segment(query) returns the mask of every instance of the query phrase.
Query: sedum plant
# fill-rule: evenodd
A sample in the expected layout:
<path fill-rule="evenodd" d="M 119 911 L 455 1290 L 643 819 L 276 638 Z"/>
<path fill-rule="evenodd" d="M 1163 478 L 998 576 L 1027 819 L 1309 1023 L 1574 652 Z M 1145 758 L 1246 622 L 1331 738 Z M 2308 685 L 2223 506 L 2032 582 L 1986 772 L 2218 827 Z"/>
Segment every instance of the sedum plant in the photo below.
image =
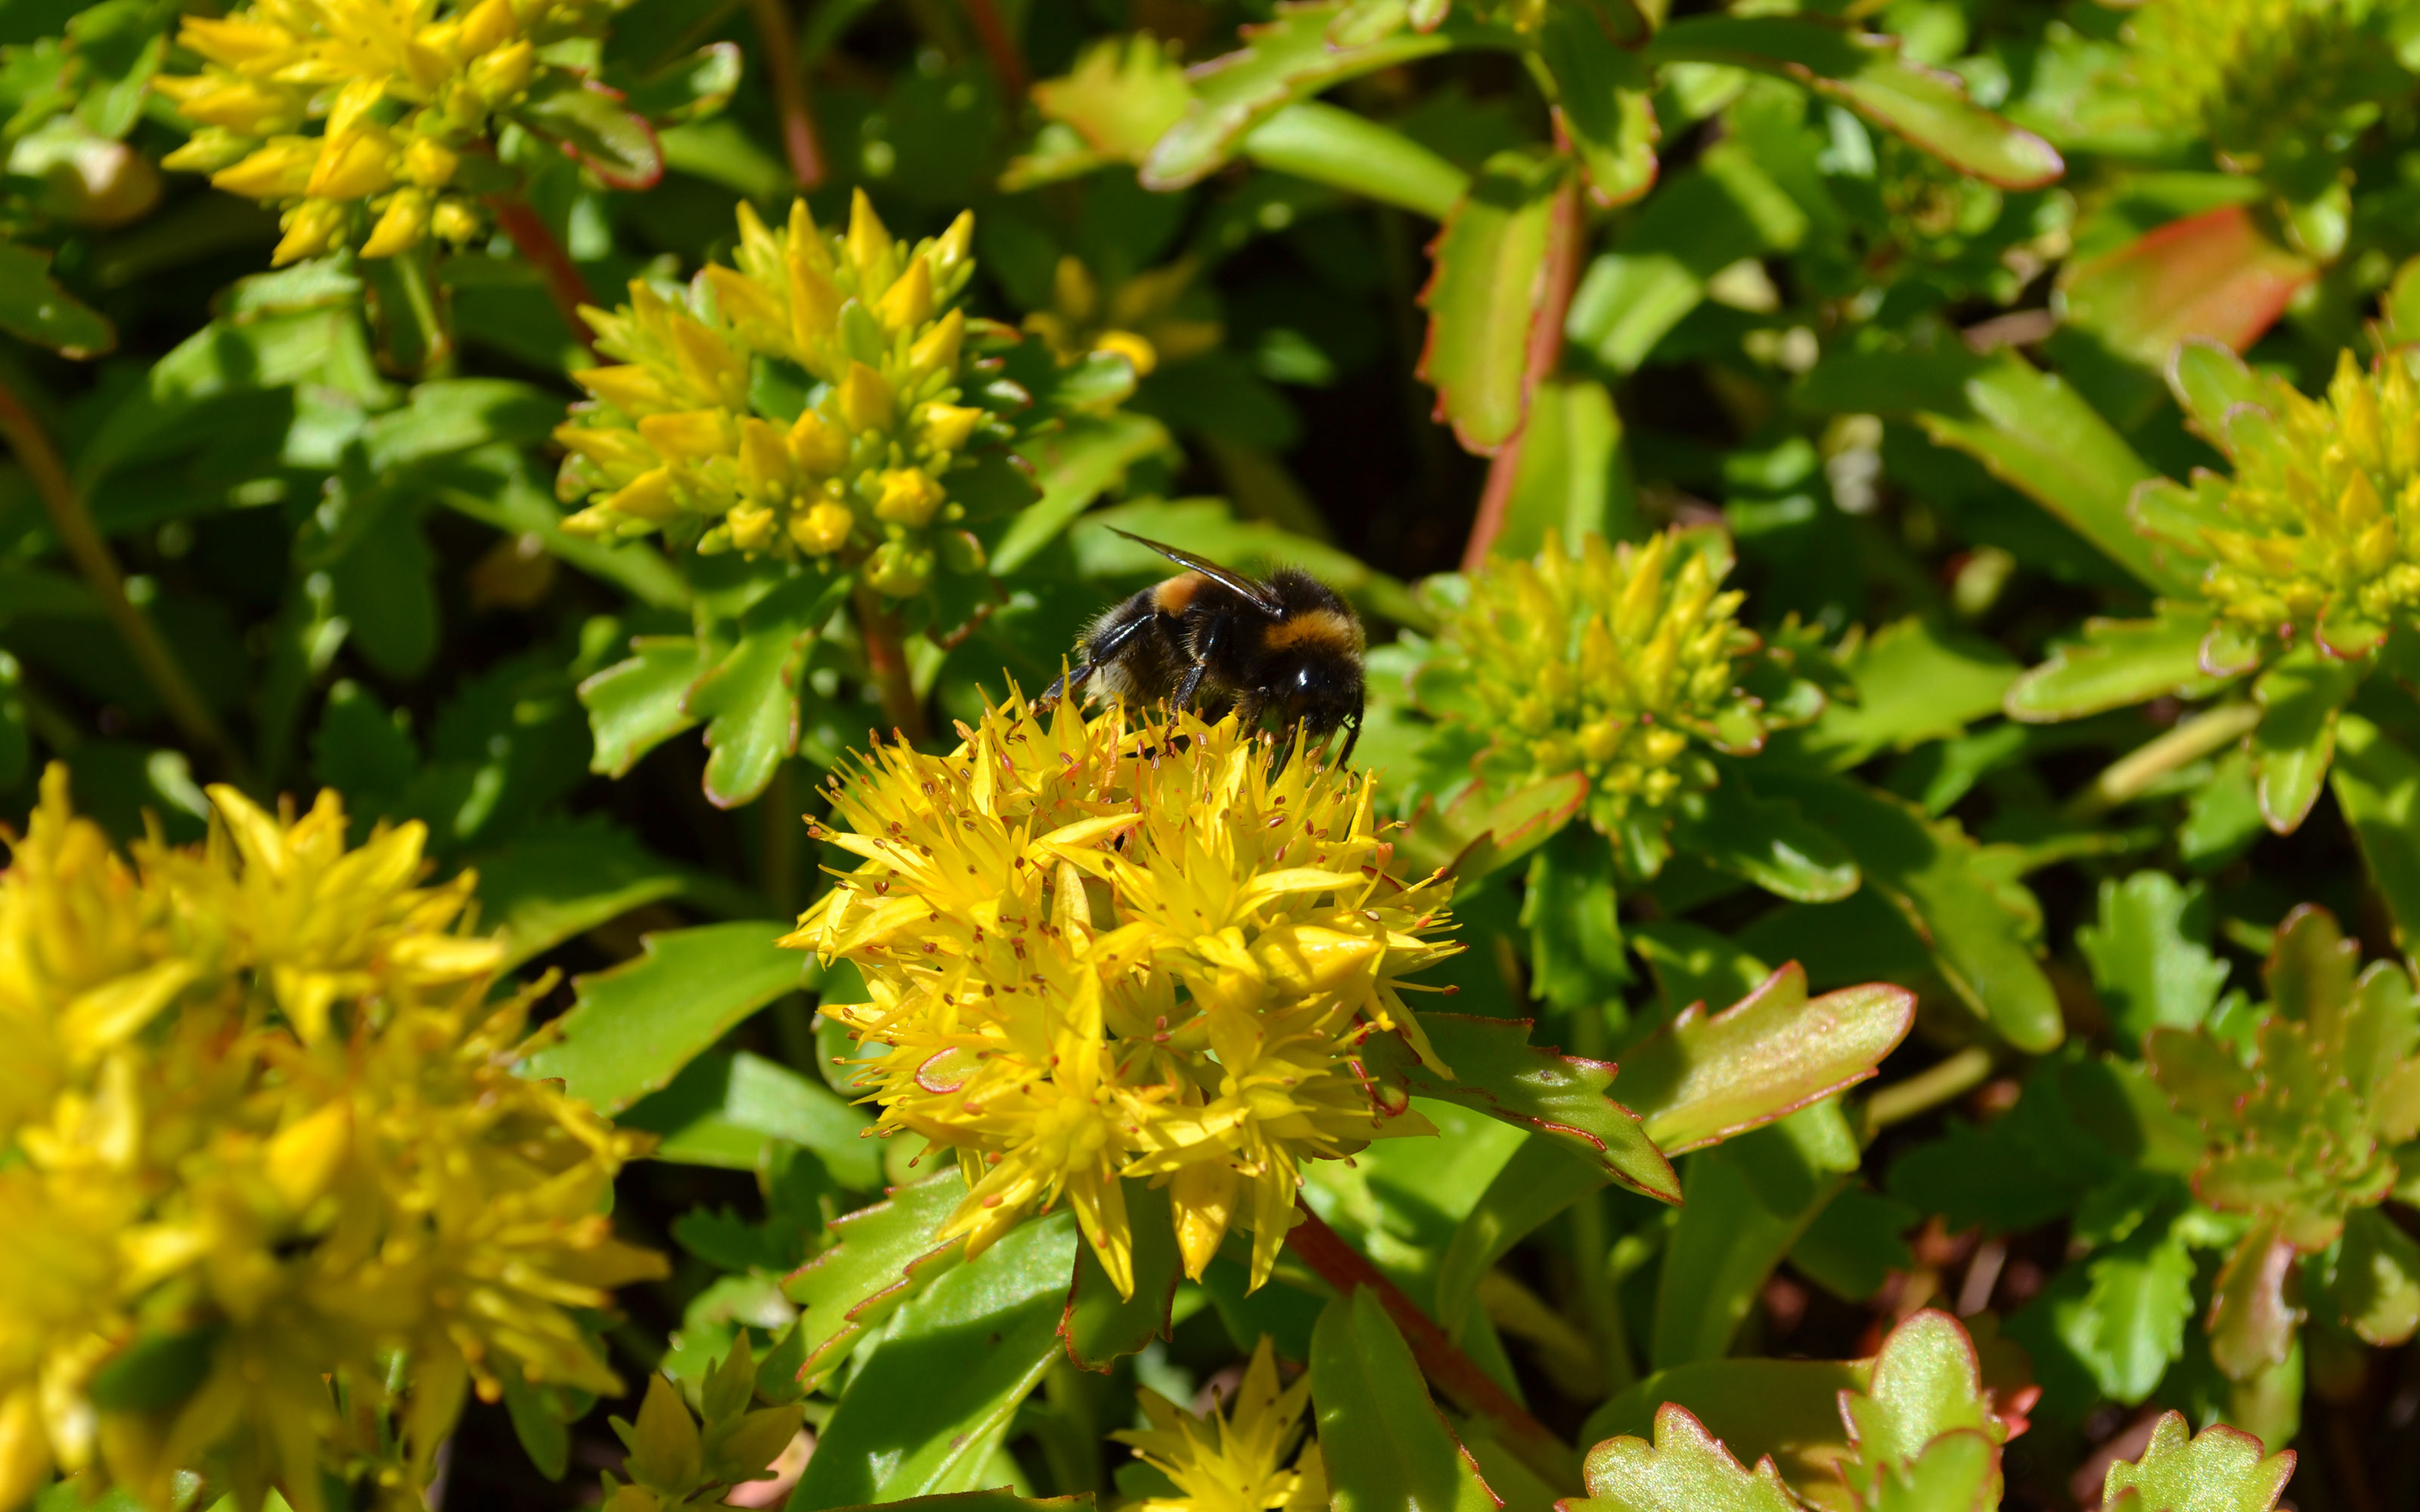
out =
<path fill-rule="evenodd" d="M 2393 0 L 2080 4 L 1361 0 L 162 4 L 0 5 L 0 1006 L 19 1042 L 0 1066 L 0 1508 L 1258 1509 L 2400 1508 L 2420 1499 L 2402 1432 L 2415 1300 L 2409 947 L 2420 915 L 2420 750 L 2406 524 L 2420 283 L 2412 7 Z M 1135 641 L 1173 662 L 1220 653 L 1200 700 L 1037 702 L 1116 605 L 1206 609 Z M 1363 656 L 1350 758 L 1239 724 L 1264 652 Z M 1300 570 L 1350 607 L 1311 637 L 1184 574 Z"/>

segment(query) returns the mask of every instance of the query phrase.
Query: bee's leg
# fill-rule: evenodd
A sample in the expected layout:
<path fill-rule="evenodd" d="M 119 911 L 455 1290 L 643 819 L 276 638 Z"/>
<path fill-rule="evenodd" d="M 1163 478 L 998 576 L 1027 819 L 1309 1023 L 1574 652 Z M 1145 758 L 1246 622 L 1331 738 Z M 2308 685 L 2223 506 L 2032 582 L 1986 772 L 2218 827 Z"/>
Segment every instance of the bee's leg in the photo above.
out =
<path fill-rule="evenodd" d="M 1082 645 L 1078 661 L 1046 689 L 1039 702 L 1046 707 L 1055 704 L 1064 695 L 1078 691 L 1102 666 L 1113 661 L 1127 645 L 1153 624 L 1154 615 L 1146 611 L 1094 633 Z"/>
<path fill-rule="evenodd" d="M 1223 639 L 1224 621 L 1214 619 L 1206 625 L 1192 648 L 1193 658 L 1170 702 L 1171 711 L 1181 712 L 1190 709 L 1201 684 L 1205 676 L 1210 659 L 1215 656 Z"/>

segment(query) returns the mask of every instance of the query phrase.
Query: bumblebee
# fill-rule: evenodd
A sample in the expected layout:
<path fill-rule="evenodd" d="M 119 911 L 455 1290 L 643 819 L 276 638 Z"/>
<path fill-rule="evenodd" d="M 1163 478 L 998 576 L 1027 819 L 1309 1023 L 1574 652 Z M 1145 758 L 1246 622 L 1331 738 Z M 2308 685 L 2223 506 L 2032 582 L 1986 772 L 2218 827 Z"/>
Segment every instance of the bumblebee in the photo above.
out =
<path fill-rule="evenodd" d="M 1234 709 L 1249 724 L 1274 712 L 1285 727 L 1283 751 L 1298 734 L 1317 744 L 1344 730 L 1340 764 L 1349 760 L 1364 713 L 1364 631 L 1357 614 L 1341 595 L 1307 574 L 1287 567 L 1257 581 L 1186 550 L 1120 531 L 1122 534 L 1187 568 L 1101 613 L 1083 634 L 1077 662 L 1045 691 L 1045 704 L 1092 685 L 1121 698 L 1144 702 L 1165 700 L 1177 711 L 1203 705 Z"/>

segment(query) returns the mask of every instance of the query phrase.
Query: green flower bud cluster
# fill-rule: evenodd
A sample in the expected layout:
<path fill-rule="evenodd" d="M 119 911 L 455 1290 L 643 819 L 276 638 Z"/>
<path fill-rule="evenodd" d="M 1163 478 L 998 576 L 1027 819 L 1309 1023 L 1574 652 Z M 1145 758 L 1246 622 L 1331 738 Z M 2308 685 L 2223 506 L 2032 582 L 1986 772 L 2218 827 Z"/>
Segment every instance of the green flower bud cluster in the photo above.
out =
<path fill-rule="evenodd" d="M 921 593 L 944 556 L 954 569 L 981 570 L 982 546 L 957 524 L 969 512 L 952 494 L 952 474 L 1009 434 L 985 409 L 963 404 L 970 321 L 951 304 L 971 277 L 972 216 L 963 214 L 940 236 L 908 245 L 890 236 L 861 192 L 845 234 L 823 234 L 799 200 L 782 231 L 769 230 L 743 202 L 735 267 L 708 266 L 678 302 L 634 280 L 630 303 L 614 312 L 587 310 L 601 351 L 620 362 L 572 375 L 592 396 L 555 435 L 568 452 L 557 483 L 564 501 L 589 501 L 565 522 L 573 533 L 625 539 L 658 533 L 705 552 L 860 563 L 864 582 L 893 598 Z"/>
<path fill-rule="evenodd" d="M 1728 543 L 1718 531 L 1672 531 L 1637 546 L 1589 535 L 1575 555 L 1552 535 L 1534 561 L 1496 562 L 1468 580 L 1466 599 L 1443 626 L 1435 671 L 1456 680 L 1465 693 L 1454 713 L 1491 739 L 1481 770 L 1519 783 L 1583 771 L 1591 782 L 1590 818 L 1608 833 L 1635 811 L 1668 810 L 1685 794 L 1713 787 L 1716 775 L 1703 748 L 1743 754 L 1761 748 L 1766 726 L 1760 702 L 1740 686 L 1741 663 L 1761 642 L 1734 618 L 1743 594 L 1719 588 L 1731 562 Z"/>

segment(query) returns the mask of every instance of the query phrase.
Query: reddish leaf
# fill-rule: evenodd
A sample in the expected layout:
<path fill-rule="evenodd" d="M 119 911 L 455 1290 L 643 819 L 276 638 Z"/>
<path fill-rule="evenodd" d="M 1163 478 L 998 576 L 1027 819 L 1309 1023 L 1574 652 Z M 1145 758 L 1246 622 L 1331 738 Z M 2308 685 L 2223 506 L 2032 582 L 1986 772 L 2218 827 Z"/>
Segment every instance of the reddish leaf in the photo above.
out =
<path fill-rule="evenodd" d="M 2167 224 L 2106 255 L 2069 268 L 2061 280 L 2068 321 L 2094 332 L 2115 351 L 2149 365 L 2164 366 L 2180 344 L 2197 336 L 2213 339 L 2241 353 L 2273 326 L 2295 292 L 2317 276 L 2316 265 L 2264 236 L 2245 206 L 2230 205 Z"/>

